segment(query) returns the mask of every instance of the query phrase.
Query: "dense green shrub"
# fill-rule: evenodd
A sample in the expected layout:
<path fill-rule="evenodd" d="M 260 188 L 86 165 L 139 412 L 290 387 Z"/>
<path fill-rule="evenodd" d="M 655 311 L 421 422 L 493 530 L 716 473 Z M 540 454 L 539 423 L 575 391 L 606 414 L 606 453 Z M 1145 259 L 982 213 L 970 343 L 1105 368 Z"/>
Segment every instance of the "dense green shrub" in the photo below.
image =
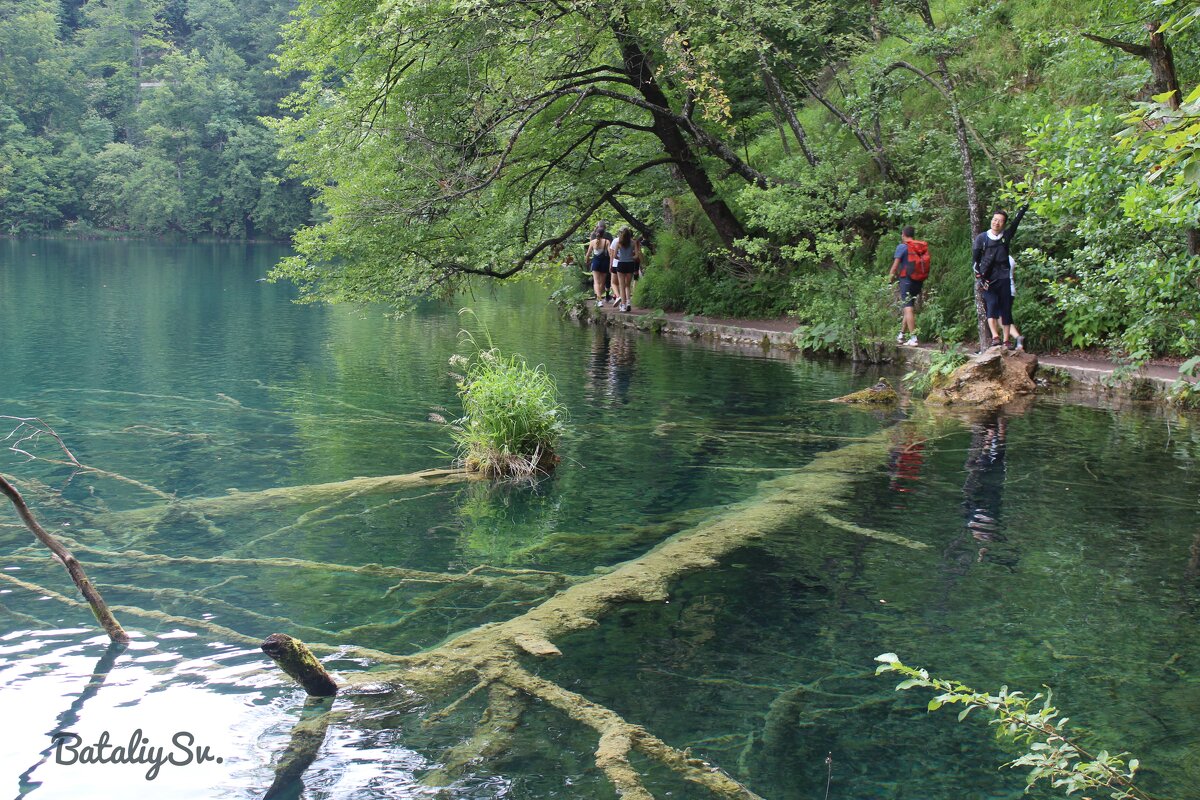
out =
<path fill-rule="evenodd" d="M 675 233 L 666 233 L 657 240 L 655 253 L 649 258 L 645 276 L 635 284 L 634 305 L 720 317 L 774 317 L 784 315 L 789 307 L 787 279 L 777 274 L 739 271 L 727 256 L 711 255 L 702 243 Z"/>
<path fill-rule="evenodd" d="M 1133 152 L 1112 138 L 1121 125 L 1114 115 L 1097 106 L 1045 121 L 1032 131 L 1030 144 L 1039 169 L 1033 184 L 1037 192 L 1032 210 L 1052 225 L 1045 248 L 1024 250 L 1021 261 L 1042 281 L 1046 298 L 1055 305 L 1067 343 L 1077 347 L 1108 346 L 1120 349 L 1135 363 L 1161 353 L 1185 355 L 1200 349 L 1200 259 L 1187 255 L 1186 229 L 1196 222 L 1183 213 L 1168 214 L 1170 188 L 1147 184 Z"/>
<path fill-rule="evenodd" d="M 856 360 L 878 362 L 888 355 L 886 346 L 898 328 L 900 305 L 894 286 L 884 274 L 861 266 L 833 267 L 800 277 L 795 284 L 797 306 L 795 313 L 802 323 L 797 332 L 797 343 L 804 349 L 821 349 L 847 355 Z"/>

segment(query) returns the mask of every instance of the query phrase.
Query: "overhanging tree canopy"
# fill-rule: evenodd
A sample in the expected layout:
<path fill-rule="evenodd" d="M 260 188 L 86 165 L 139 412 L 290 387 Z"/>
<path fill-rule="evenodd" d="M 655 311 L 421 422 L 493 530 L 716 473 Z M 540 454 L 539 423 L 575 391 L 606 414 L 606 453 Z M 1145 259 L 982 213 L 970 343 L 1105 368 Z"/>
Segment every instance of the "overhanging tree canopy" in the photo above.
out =
<path fill-rule="evenodd" d="M 291 155 L 320 190 L 330 217 L 297 236 L 298 255 L 283 264 L 277 274 L 296 280 L 312 297 L 401 300 L 451 287 L 465 274 L 507 277 L 554 254 L 605 208 L 637 225 L 636 209 L 686 186 L 727 248 L 746 234 L 743 222 L 718 191 L 717 183 L 728 176 L 765 187 L 773 181 L 735 152 L 736 126 L 727 84 L 738 84 L 738 69 L 757 78 L 773 41 L 786 41 L 857 17 L 832 15 L 826 4 L 793 4 L 644 2 L 444 0 L 433 3 L 339 0 L 331 3 L 305 2 L 288 32 L 280 69 L 310 76 L 285 105 L 293 115 L 279 122 Z M 772 84 L 755 81 L 759 104 L 765 106 Z"/>

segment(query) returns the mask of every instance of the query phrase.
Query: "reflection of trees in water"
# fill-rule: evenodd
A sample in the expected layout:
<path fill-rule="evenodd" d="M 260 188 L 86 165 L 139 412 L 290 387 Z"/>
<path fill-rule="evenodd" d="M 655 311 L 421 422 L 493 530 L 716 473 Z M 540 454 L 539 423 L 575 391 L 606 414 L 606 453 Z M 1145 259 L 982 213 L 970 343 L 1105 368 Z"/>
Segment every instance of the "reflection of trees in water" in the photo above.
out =
<path fill-rule="evenodd" d="M 621 404 L 628 404 L 636 359 L 636 346 L 630 338 L 619 335 L 612 336 L 605 330 L 598 333 L 593 339 L 589 355 L 587 375 L 585 382 L 585 396 L 589 401 L 598 402 L 606 398 Z"/>

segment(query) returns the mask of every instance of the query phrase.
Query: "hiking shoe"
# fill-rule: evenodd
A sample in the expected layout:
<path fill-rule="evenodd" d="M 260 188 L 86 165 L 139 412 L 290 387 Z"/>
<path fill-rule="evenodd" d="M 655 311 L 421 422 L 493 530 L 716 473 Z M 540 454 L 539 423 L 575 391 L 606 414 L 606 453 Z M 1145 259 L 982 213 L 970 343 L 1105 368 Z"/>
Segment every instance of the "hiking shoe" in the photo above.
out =
<path fill-rule="evenodd" d="M 918 340 L 915 334 L 914 334 L 904 343 L 908 346 L 918 346 Z"/>
<path fill-rule="evenodd" d="M 903 344 L 905 340 L 905 331 L 901 330 L 896 336 L 896 340 L 898 344 Z"/>
<path fill-rule="evenodd" d="M 1024 337 L 1019 335 L 1016 339 L 1016 345 L 1015 350 L 1023 352 L 1025 351 L 1024 344 Z"/>
<path fill-rule="evenodd" d="M 598 308 L 603 308 L 604 302 L 603 304 L 603 300 L 596 300 L 595 303 L 595 307 Z"/>
<path fill-rule="evenodd" d="M 1012 340 L 1007 340 L 1003 343 L 1003 347 L 1008 350 L 1013 351 L 1016 349 L 1016 342 Z"/>

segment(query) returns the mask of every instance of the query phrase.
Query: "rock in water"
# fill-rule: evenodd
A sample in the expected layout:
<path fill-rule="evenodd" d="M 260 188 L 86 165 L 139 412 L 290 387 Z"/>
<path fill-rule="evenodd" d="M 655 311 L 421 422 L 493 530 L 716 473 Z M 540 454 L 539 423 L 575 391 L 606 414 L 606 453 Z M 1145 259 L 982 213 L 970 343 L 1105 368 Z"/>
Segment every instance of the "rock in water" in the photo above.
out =
<path fill-rule="evenodd" d="M 926 402 L 947 405 L 966 405 L 994 407 L 1006 404 L 1019 396 L 1031 394 L 1037 390 L 1033 377 L 1038 365 L 1036 356 L 1022 352 L 1007 351 L 997 346 L 989 349 L 954 371 L 945 383 L 931 392 Z"/>
<path fill-rule="evenodd" d="M 881 379 L 873 386 L 833 400 L 835 402 L 876 405 L 888 405 L 896 403 L 898 399 L 897 393 L 886 379 Z"/>

